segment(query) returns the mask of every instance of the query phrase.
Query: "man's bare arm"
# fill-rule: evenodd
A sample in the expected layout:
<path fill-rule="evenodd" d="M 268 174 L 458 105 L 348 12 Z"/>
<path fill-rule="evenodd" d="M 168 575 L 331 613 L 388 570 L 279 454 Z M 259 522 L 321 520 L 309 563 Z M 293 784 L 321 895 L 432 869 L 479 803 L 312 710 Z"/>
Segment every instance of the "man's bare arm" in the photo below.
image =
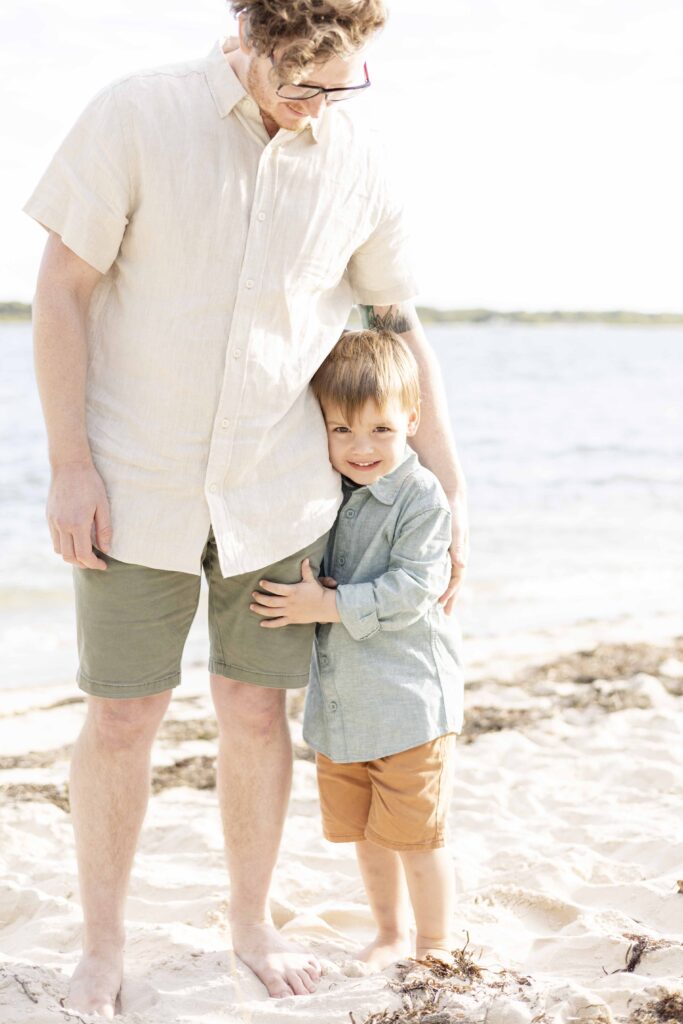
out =
<path fill-rule="evenodd" d="M 57 235 L 49 233 L 40 269 L 33 309 L 34 352 L 36 375 L 47 431 L 52 478 L 47 506 L 47 517 L 54 549 L 67 562 L 91 569 L 106 569 L 106 564 L 93 552 L 92 537 L 94 531 L 97 546 L 106 552 L 112 539 L 109 506 L 103 482 L 94 466 L 86 433 L 85 392 L 87 365 L 87 345 L 86 322 L 90 298 L 101 274 L 66 247 Z"/>
<path fill-rule="evenodd" d="M 462 579 L 468 555 L 468 531 L 466 485 L 451 429 L 441 371 L 412 303 L 403 303 L 392 306 L 360 306 L 361 316 L 364 326 L 375 329 L 388 329 L 401 336 L 415 356 L 420 372 L 421 398 L 421 414 L 419 428 L 411 443 L 422 463 L 436 475 L 446 492 L 453 514 L 453 542 L 451 548 L 453 567 L 450 585 L 441 599 L 449 612 Z"/>

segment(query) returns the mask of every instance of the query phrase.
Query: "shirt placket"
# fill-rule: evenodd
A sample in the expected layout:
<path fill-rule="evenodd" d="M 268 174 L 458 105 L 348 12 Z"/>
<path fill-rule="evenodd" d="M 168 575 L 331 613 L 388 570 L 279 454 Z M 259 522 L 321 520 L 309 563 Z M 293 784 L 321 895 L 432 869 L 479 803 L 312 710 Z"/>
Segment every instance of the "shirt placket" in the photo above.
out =
<path fill-rule="evenodd" d="M 342 698 L 334 683 L 335 674 L 339 672 L 339 666 L 335 664 L 335 659 L 326 643 L 319 644 L 318 664 L 320 684 L 324 705 L 327 729 L 331 749 L 338 753 L 340 757 L 346 757 L 346 745 L 344 727 L 344 710 Z M 337 523 L 333 551 L 332 573 L 337 582 L 348 583 L 349 575 L 345 565 L 354 563 L 350 561 L 359 508 L 357 495 L 352 495 L 340 513 Z"/>
<path fill-rule="evenodd" d="M 285 138 L 277 137 L 265 146 L 259 161 L 245 248 L 226 351 L 224 374 L 212 435 L 205 479 L 205 494 L 216 533 L 227 534 L 228 519 L 225 496 L 226 477 L 229 471 L 241 406 L 248 397 L 247 364 L 252 344 L 252 329 L 261 294 L 271 224 L 274 210 L 278 155 Z"/>

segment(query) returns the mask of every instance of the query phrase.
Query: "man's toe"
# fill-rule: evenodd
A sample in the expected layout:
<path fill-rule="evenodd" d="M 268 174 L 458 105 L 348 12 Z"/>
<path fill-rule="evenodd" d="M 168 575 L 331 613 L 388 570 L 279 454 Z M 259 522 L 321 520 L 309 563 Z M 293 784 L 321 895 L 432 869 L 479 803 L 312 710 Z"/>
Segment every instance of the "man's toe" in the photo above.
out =
<path fill-rule="evenodd" d="M 286 980 L 295 995 L 305 995 L 309 994 L 309 990 L 304 982 L 302 974 L 295 969 L 291 969 L 286 972 Z"/>

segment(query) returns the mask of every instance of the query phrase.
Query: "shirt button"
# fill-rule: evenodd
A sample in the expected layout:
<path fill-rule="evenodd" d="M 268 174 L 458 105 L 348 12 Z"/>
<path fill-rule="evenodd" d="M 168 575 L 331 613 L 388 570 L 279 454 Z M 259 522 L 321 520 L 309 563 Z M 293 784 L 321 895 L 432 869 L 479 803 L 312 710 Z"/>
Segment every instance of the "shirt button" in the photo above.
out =
<path fill-rule="evenodd" d="M 240 358 L 242 353 L 240 349 L 235 349 L 233 353 L 233 357 L 234 359 L 238 359 Z"/>
<path fill-rule="evenodd" d="M 336 561 L 337 565 L 343 566 L 344 565 L 346 560 L 344 555 L 338 557 Z"/>
<path fill-rule="evenodd" d="M 247 289 L 250 289 L 254 287 L 254 282 L 252 279 L 248 279 L 247 281 L 246 279 L 245 285 Z"/>
<path fill-rule="evenodd" d="M 345 515 L 348 518 L 353 518 L 355 515 L 355 511 L 350 509 L 346 510 Z"/>
<path fill-rule="evenodd" d="M 266 219 L 266 215 L 265 212 L 261 211 L 257 214 L 257 219 L 261 222 L 262 222 Z"/>
<path fill-rule="evenodd" d="M 336 712 L 338 706 L 336 701 L 331 701 L 329 704 L 329 708 L 331 712 Z"/>
<path fill-rule="evenodd" d="M 223 429 L 227 429 L 230 421 L 227 419 L 223 419 L 221 423 L 221 425 Z"/>
<path fill-rule="evenodd" d="M 211 483 L 209 487 L 210 492 L 215 493 L 218 489 L 218 485 L 215 483 Z"/>
<path fill-rule="evenodd" d="M 327 656 L 326 655 L 322 655 L 321 654 L 320 661 L 322 665 L 327 665 L 329 660 Z"/>

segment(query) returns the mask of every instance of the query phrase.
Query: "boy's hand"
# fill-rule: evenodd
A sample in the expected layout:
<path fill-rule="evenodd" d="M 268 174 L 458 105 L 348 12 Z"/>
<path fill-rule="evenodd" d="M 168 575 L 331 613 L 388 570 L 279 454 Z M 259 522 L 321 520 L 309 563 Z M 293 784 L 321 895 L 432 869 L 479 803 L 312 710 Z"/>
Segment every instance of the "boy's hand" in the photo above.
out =
<path fill-rule="evenodd" d="M 334 591 L 325 587 L 313 576 L 309 560 L 305 559 L 301 565 L 302 579 L 300 583 L 292 584 L 281 584 L 260 579 L 259 586 L 268 593 L 251 592 L 254 602 L 250 606 L 250 610 L 264 617 L 260 625 L 266 628 L 277 628 L 291 624 L 300 624 L 316 622 L 328 623 L 341 621 L 337 612 Z"/>

